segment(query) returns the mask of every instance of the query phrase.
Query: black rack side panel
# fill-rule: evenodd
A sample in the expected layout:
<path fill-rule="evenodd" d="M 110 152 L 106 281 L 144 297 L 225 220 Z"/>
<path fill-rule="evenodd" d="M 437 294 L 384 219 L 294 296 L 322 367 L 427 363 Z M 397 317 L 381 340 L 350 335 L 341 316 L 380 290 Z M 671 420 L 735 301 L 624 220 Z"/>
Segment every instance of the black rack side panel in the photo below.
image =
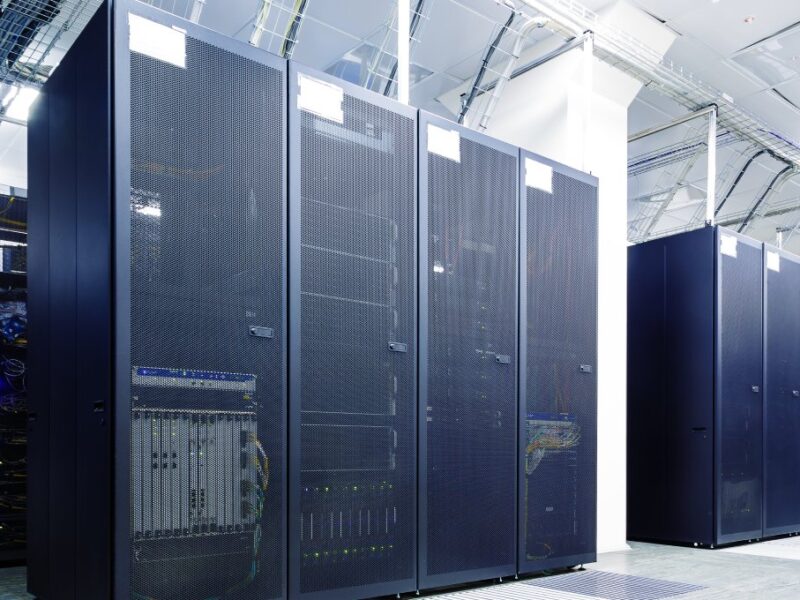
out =
<path fill-rule="evenodd" d="M 420 443 L 420 587 L 433 587 L 513 574 L 516 570 L 517 318 L 517 209 L 518 149 L 425 114 L 420 120 L 420 193 L 421 237 L 426 256 L 421 261 L 422 276 L 421 299 L 425 321 L 420 325 L 425 354 L 421 356 Z M 450 138 L 449 158 L 437 153 L 435 147 L 442 134 Z"/>
<path fill-rule="evenodd" d="M 30 127 L 32 196 L 31 319 L 34 323 L 30 349 L 33 369 L 28 378 L 31 383 L 31 493 L 36 496 L 31 507 L 31 569 L 28 587 L 43 600 L 102 599 L 110 596 L 111 487 L 103 483 L 110 481 L 110 430 L 107 418 L 110 400 L 111 257 L 110 204 L 110 45 L 109 14 L 106 4 L 98 10 L 58 69 L 43 87 L 41 104 L 34 109 Z"/>
<path fill-rule="evenodd" d="M 715 228 L 708 227 L 650 241 L 628 248 L 628 380 L 627 427 L 628 445 L 627 535 L 629 539 L 708 545 L 714 544 L 714 373 Z"/>
<path fill-rule="evenodd" d="M 180 64 L 183 52 L 168 56 L 130 50 L 128 61 L 130 88 L 130 197 L 128 209 L 130 240 L 130 365 L 125 376 L 130 386 L 130 597 L 181 600 L 220 598 L 247 600 L 284 597 L 285 543 L 285 385 L 286 89 L 285 62 L 248 47 L 191 27 L 183 40 L 179 39 L 186 24 L 143 7 L 148 23 L 130 14 L 131 40 L 139 26 L 156 30 L 149 34 L 170 37 L 172 47 L 185 48 L 185 64 Z"/>
<path fill-rule="evenodd" d="M 596 558 L 597 333 L 597 274 L 598 214 L 596 179 L 524 152 L 521 156 L 522 223 L 521 236 L 524 296 L 520 358 L 526 370 L 520 398 L 519 572 L 529 572 L 593 562 Z M 526 174 L 540 173 L 541 180 L 526 186 Z"/>
<path fill-rule="evenodd" d="M 800 304 L 800 261 L 798 257 L 766 245 L 764 245 L 764 353 L 765 359 L 764 388 L 764 536 L 780 535 L 800 531 L 800 434 L 800 322 L 798 308 Z"/>
<path fill-rule="evenodd" d="M 416 111 L 295 64 L 290 65 L 290 229 L 291 299 L 290 534 L 290 593 L 297 596 L 354 599 L 415 590 L 416 503 Z"/>
<path fill-rule="evenodd" d="M 29 346 L 27 376 L 28 397 L 27 458 L 27 590 L 38 598 L 49 598 L 49 489 L 50 485 L 49 436 L 50 411 L 49 356 L 50 333 L 49 312 L 49 197 L 50 190 L 49 169 L 49 89 L 46 85 L 41 95 L 31 110 L 28 121 L 29 208 L 28 235 L 28 341 Z"/>
<path fill-rule="evenodd" d="M 762 536 L 762 473 L 763 469 L 762 424 L 763 420 L 762 343 L 762 243 L 724 229 L 717 229 L 717 347 L 715 419 L 716 452 L 716 536 L 718 544 L 754 539 Z"/>

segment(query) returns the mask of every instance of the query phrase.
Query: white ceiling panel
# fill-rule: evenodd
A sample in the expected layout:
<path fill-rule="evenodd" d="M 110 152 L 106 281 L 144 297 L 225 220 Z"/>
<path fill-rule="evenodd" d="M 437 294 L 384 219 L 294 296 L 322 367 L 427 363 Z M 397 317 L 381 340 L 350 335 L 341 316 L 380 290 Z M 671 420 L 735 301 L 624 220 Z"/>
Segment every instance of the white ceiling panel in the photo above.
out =
<path fill-rule="evenodd" d="M 694 8 L 674 17 L 669 23 L 683 34 L 687 34 L 707 44 L 720 54 L 727 56 L 758 41 L 775 34 L 788 26 L 800 21 L 800 2 L 788 2 L 777 0 L 755 3 L 750 0 L 726 0 L 715 3 L 705 0 L 697 0 Z M 756 17 L 751 23 L 746 23 L 745 19 L 750 16 Z M 665 3 L 669 0 L 661 0 Z"/>

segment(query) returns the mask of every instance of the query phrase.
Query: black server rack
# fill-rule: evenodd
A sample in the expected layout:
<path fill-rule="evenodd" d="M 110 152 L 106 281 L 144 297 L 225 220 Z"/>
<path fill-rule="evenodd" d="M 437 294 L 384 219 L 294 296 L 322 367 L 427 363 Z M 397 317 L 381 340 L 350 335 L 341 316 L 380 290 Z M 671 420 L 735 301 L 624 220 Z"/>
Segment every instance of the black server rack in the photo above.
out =
<path fill-rule="evenodd" d="M 523 573 L 577 565 L 596 561 L 597 331 L 597 274 L 598 228 L 597 178 L 523 151 L 520 164 L 520 320 L 519 509 L 519 571 Z"/>
<path fill-rule="evenodd" d="M 518 149 L 421 112 L 420 117 L 420 369 L 420 482 L 419 573 L 420 587 L 426 588 L 512 575 L 516 572 L 517 417 L 518 233 Z"/>
<path fill-rule="evenodd" d="M 47 84 L 30 120 L 31 237 L 32 365 L 31 466 L 37 498 L 31 512 L 30 590 L 43 600 L 130 598 L 145 600 L 263 599 L 285 597 L 286 281 L 286 62 L 135 2 L 104 3 Z"/>
<path fill-rule="evenodd" d="M 291 353 L 290 488 L 290 591 L 294 597 L 362 598 L 416 590 L 416 446 L 417 366 L 416 110 L 292 63 L 290 70 L 290 261 L 293 275 L 290 288 Z"/>
<path fill-rule="evenodd" d="M 783 535 L 800 531 L 800 453 L 800 330 L 800 258 L 772 246 L 764 245 L 764 492 L 764 536 Z"/>
<path fill-rule="evenodd" d="M 648 242 L 629 249 L 628 296 L 628 538 L 711 546 L 755 539 L 762 537 L 762 411 L 763 373 L 762 350 L 762 243 L 724 229 L 706 228 Z"/>

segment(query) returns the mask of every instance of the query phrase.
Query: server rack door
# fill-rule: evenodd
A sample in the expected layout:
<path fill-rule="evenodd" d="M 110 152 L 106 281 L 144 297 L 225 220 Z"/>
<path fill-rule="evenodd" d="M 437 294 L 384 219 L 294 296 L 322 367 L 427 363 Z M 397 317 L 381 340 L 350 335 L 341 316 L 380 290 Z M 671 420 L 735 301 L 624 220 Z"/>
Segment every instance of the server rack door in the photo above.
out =
<path fill-rule="evenodd" d="M 764 250 L 765 267 L 764 274 L 764 354 L 765 358 L 764 391 L 764 534 L 768 536 L 800 531 L 800 479 L 797 475 L 800 470 L 800 417 L 800 319 L 797 314 L 800 303 L 800 258 L 765 245 Z"/>
<path fill-rule="evenodd" d="M 130 382 L 130 597 L 150 600 L 259 599 L 284 597 L 285 295 L 285 112 L 286 80 L 284 62 L 181 21 L 177 30 L 163 13 L 141 7 L 125 19 L 129 36 L 130 144 L 130 366 L 125 378 Z"/>
<path fill-rule="evenodd" d="M 443 120 L 425 115 L 420 117 L 420 163 L 421 271 L 422 335 L 420 419 L 420 587 L 432 587 L 512 574 L 516 571 L 517 309 L 517 204 L 518 150 Z"/>
<path fill-rule="evenodd" d="M 352 599 L 407 591 L 415 589 L 416 498 L 416 112 L 407 107 L 292 63 L 290 69 L 291 319 L 290 593 L 297 596 Z"/>
<path fill-rule="evenodd" d="M 717 263 L 717 335 L 716 436 L 716 492 L 717 496 L 716 537 L 719 544 L 762 537 L 762 365 L 762 250 L 761 243 L 719 228 Z"/>
<path fill-rule="evenodd" d="M 597 184 L 594 178 L 523 152 L 521 156 L 521 260 L 524 294 L 521 325 L 521 360 L 526 373 L 520 391 L 519 571 L 526 572 L 593 562 L 596 552 L 597 287 Z"/>

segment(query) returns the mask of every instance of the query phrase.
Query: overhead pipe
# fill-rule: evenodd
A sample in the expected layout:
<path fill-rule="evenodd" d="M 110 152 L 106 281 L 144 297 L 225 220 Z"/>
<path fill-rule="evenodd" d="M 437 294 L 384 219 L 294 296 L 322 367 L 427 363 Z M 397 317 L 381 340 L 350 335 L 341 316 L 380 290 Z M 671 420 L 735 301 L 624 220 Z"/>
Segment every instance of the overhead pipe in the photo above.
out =
<path fill-rule="evenodd" d="M 760 207 L 771 194 L 779 190 L 793 177 L 798 174 L 798 168 L 794 165 L 790 164 L 778 173 L 775 176 L 762 194 L 756 202 L 745 219 L 737 230 L 739 233 L 743 233 L 747 228 Z"/>
<path fill-rule="evenodd" d="M 756 153 L 747 161 L 738 174 L 725 196 L 715 210 L 714 214 L 717 216 L 727 201 L 731 196 L 746 173 L 751 165 L 760 157 L 766 154 L 778 161 L 790 164 L 787 160 L 777 155 L 769 149 L 762 149 Z"/>
<path fill-rule="evenodd" d="M 463 102 L 461 111 L 458 118 L 458 123 L 463 124 L 465 118 L 475 98 L 478 94 L 480 86 L 487 70 L 492 57 L 517 15 L 516 9 L 510 2 L 505 5 L 511 9 L 511 13 L 485 54 L 482 62 L 466 100 Z"/>
<path fill-rule="evenodd" d="M 194 0 L 190 17 L 190 21 L 194 23 L 199 23 L 200 18 L 207 0 Z"/>
<path fill-rule="evenodd" d="M 573 37 L 568 40 L 561 46 L 529 62 L 514 70 L 509 78 L 512 80 L 575 48 L 582 47 L 588 38 L 594 34 L 589 30 L 578 36 Z M 500 84 L 500 78 L 490 83 L 482 90 L 477 93 L 480 95 L 492 91 Z M 543 26 L 547 26 L 546 22 Z"/>
<path fill-rule="evenodd" d="M 507 62 L 502 74 L 494 86 L 483 115 L 480 120 L 478 128 L 481 130 L 485 130 L 492 115 L 499 101 L 501 95 L 507 83 L 512 77 L 515 65 L 520 56 L 525 39 L 529 35 L 531 31 L 544 27 L 550 19 L 540 17 L 536 17 L 526 22 L 521 28 L 519 32 L 512 51 L 512 55 Z"/>
<path fill-rule="evenodd" d="M 409 38 L 413 40 L 421 21 L 421 16 L 425 0 L 418 0 L 411 20 L 409 32 Z M 395 61 L 390 72 L 383 94 L 385 96 L 389 96 L 393 87 L 395 78 L 397 76 L 398 66 L 398 61 Z M 398 27 L 398 36 L 400 33 Z"/>
<path fill-rule="evenodd" d="M 296 0 L 292 16 L 285 35 L 281 50 L 281 56 L 285 58 L 291 58 L 292 53 L 295 45 L 301 22 L 307 7 L 308 0 Z"/>
<path fill-rule="evenodd" d="M 267 23 L 272 3 L 271 0 L 262 0 L 262 2 L 254 22 L 254 28 L 249 40 L 250 45 L 258 47 L 260 46 L 260 42 Z"/>

